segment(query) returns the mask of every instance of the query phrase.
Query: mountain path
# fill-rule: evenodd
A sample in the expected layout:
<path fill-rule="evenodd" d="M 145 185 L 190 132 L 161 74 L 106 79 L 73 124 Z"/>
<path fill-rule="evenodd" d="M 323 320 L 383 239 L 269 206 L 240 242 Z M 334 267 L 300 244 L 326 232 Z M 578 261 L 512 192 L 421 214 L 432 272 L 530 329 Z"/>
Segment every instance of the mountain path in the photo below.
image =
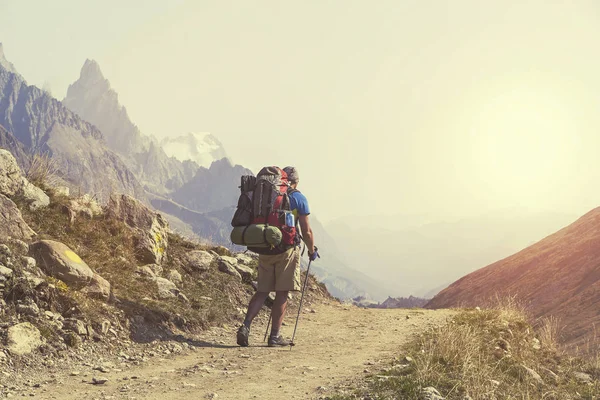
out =
<path fill-rule="evenodd" d="M 69 371 L 64 371 L 64 376 L 57 377 L 57 383 L 46 385 L 43 393 L 36 393 L 35 399 L 147 399 L 151 400 L 216 398 L 221 399 L 315 399 L 335 392 L 334 386 L 370 372 L 376 372 L 388 365 L 392 358 L 399 355 L 399 347 L 416 334 L 432 327 L 444 324 L 453 314 L 452 310 L 380 309 L 364 309 L 332 302 L 316 306 L 314 310 L 305 309 L 301 315 L 294 348 L 268 348 L 263 341 L 265 324 L 260 321 L 253 323 L 249 348 L 238 347 L 235 342 L 235 327 L 214 329 L 199 338 L 215 345 L 200 347 L 186 354 L 154 358 L 138 366 L 123 365 L 104 373 L 89 369 L 76 376 L 68 376 Z M 282 334 L 291 336 L 295 315 L 294 310 L 290 308 Z M 93 378 L 108 380 L 100 385 L 90 384 Z"/>

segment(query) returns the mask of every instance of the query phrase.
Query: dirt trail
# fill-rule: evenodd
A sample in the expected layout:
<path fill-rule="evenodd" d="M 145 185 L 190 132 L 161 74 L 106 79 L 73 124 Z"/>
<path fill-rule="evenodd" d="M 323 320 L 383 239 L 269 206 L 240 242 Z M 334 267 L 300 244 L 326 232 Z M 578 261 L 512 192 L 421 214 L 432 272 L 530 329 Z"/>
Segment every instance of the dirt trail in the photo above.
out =
<path fill-rule="evenodd" d="M 205 335 L 204 340 L 216 344 L 198 348 L 188 354 L 154 359 L 138 366 L 118 365 L 111 371 L 104 373 L 83 367 L 79 376 L 56 377 L 60 384 L 46 385 L 44 393 L 38 392 L 34 398 L 49 399 L 201 399 L 205 398 L 232 399 L 314 399 L 332 392 L 334 385 L 364 374 L 366 369 L 376 372 L 383 367 L 385 362 L 398 355 L 398 347 L 413 335 L 429 327 L 442 324 L 452 315 L 451 311 L 361 309 L 356 307 L 332 303 L 319 306 L 312 312 L 302 313 L 294 350 L 267 348 L 262 340 L 265 328 L 264 323 L 256 322 L 252 328 L 250 347 L 242 349 L 235 344 L 235 328 L 221 329 Z M 292 309 L 282 333 L 291 336 L 293 328 Z M 89 384 L 93 377 L 109 379 L 103 386 Z"/>

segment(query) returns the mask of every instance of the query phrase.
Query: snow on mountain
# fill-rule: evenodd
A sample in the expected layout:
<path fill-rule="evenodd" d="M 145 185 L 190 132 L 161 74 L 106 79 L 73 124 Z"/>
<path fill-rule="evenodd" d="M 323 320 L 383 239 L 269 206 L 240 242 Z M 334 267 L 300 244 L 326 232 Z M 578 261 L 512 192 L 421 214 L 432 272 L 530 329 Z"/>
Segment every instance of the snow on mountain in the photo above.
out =
<path fill-rule="evenodd" d="M 190 160 L 194 161 L 199 165 L 208 168 L 211 166 L 212 162 L 227 157 L 224 149 L 220 141 L 210 133 L 203 132 L 201 133 L 191 133 L 173 138 L 166 138 L 162 140 L 161 145 L 166 154 L 181 161 Z"/>

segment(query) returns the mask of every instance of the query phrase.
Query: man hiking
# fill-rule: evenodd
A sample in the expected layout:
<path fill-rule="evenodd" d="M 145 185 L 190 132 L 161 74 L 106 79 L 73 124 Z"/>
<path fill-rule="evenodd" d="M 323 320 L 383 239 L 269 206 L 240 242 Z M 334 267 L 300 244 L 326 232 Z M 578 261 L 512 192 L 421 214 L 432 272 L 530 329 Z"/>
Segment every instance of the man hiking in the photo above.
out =
<path fill-rule="evenodd" d="M 281 346 L 289 346 L 291 342 L 282 338 L 280 331 L 286 310 L 289 291 L 300 291 L 300 246 L 295 246 L 279 254 L 270 255 L 264 254 L 259 254 L 258 275 L 258 284 L 256 292 L 250 301 L 245 319 L 242 326 L 237 330 L 237 344 L 241 346 L 248 346 L 248 339 L 252 321 L 258 314 L 270 292 L 275 290 L 276 294 L 271 313 L 272 326 L 268 341 L 268 347 Z M 319 256 L 314 245 L 314 238 L 309 221 L 310 210 L 306 197 L 297 190 L 299 176 L 295 167 L 287 167 L 283 169 L 287 176 L 290 186 L 288 193 L 291 209 L 300 226 L 303 240 L 308 249 L 309 258 L 312 262 Z"/>

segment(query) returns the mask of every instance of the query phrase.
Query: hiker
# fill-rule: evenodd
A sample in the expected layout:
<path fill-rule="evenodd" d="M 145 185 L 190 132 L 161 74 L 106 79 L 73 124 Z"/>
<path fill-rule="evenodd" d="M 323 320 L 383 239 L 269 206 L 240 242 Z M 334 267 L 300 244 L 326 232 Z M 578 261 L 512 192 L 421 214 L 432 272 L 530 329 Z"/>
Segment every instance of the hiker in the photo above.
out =
<path fill-rule="evenodd" d="M 242 326 L 237 331 L 237 343 L 241 346 L 248 346 L 248 339 L 252 321 L 258 314 L 270 292 L 276 291 L 276 294 L 271 313 L 272 321 L 272 326 L 268 341 L 268 347 L 281 346 L 289 346 L 291 342 L 281 337 L 280 330 L 286 310 L 289 291 L 300 291 L 300 244 L 285 250 L 277 251 L 278 254 L 259 254 L 258 265 L 258 284 L 256 292 L 250 301 L 245 319 Z M 290 208 L 295 218 L 299 223 L 303 240 L 308 250 L 309 260 L 314 261 L 319 255 L 314 244 L 314 238 L 309 221 L 310 210 L 306 197 L 298 190 L 299 176 L 295 167 L 287 167 L 282 170 L 287 174 L 289 185 L 288 195 L 290 202 Z"/>

